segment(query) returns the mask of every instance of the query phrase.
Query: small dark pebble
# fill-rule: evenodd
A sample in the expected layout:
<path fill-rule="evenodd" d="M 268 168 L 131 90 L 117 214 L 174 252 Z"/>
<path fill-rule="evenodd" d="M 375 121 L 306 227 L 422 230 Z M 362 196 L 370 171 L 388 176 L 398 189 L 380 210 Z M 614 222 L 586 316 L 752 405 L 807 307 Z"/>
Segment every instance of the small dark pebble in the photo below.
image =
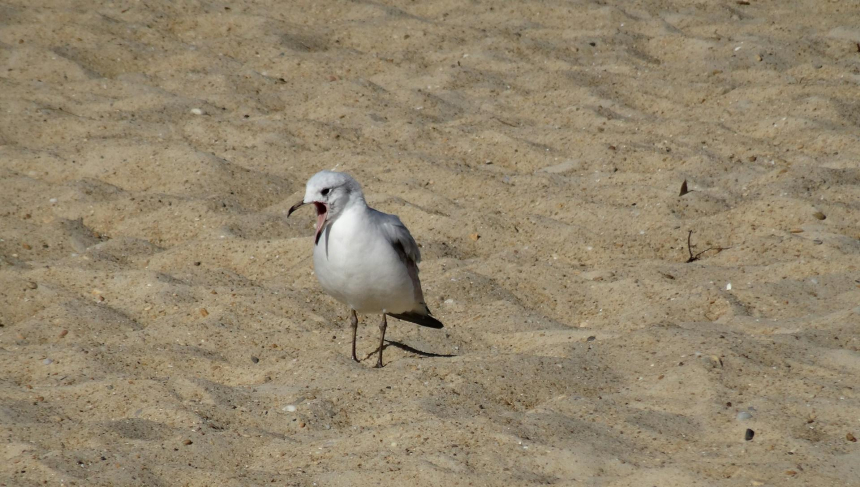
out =
<path fill-rule="evenodd" d="M 99 458 L 103 461 L 106 461 L 106 457 L 102 456 Z"/>
<path fill-rule="evenodd" d="M 195 266 L 200 266 L 201 264 L 201 262 L 199 261 L 197 261 L 195 262 L 194 263 Z"/>
<path fill-rule="evenodd" d="M 587 342 L 590 342 L 596 340 L 596 336 L 590 336 L 587 338 Z"/>
<path fill-rule="evenodd" d="M 755 434 L 755 432 L 751 429 L 747 429 L 745 435 L 745 440 L 748 441 L 752 440 Z"/>
<path fill-rule="evenodd" d="M 189 439 L 185 439 L 183 443 L 185 445 L 189 445 L 193 444 L 193 441 Z"/>
<path fill-rule="evenodd" d="M 254 356 L 252 356 L 251 359 L 254 364 L 258 363 L 260 359 L 258 357 Z"/>
<path fill-rule="evenodd" d="M 817 212 L 813 213 L 813 217 L 819 220 L 824 220 L 826 219 L 826 215 L 819 211 L 815 211 Z"/>

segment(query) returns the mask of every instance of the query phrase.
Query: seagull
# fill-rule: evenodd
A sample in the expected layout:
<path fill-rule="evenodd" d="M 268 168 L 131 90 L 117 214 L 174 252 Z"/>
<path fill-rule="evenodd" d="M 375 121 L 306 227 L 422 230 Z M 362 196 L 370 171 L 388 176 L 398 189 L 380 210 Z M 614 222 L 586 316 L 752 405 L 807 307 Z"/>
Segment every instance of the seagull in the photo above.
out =
<path fill-rule="evenodd" d="M 418 264 L 421 258 L 417 244 L 406 227 L 397 216 L 381 212 L 367 206 L 360 184 L 346 172 L 322 171 L 308 179 L 304 199 L 289 209 L 287 217 L 304 205 L 313 204 L 317 213 L 313 256 L 315 273 L 322 288 L 329 294 L 349 307 L 351 313 L 352 341 L 352 359 L 359 363 L 356 353 L 357 314 L 381 314 L 379 350 L 376 368 L 383 367 L 383 348 L 388 316 L 430 328 L 441 329 L 444 325 L 432 316 L 425 302 L 418 274 Z"/>

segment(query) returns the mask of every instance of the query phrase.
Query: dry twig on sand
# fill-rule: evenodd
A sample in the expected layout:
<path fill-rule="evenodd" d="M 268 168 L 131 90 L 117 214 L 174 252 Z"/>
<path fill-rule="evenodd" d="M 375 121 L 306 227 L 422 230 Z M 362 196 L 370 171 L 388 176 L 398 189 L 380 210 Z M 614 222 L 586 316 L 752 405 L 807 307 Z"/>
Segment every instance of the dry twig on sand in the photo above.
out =
<path fill-rule="evenodd" d="M 689 230 L 687 241 L 687 246 L 689 254 L 689 259 L 684 263 L 690 263 L 699 260 L 703 254 L 709 251 L 714 250 L 718 253 L 722 251 L 731 248 L 729 247 L 710 247 L 694 255 L 692 252 L 691 237 L 694 230 Z"/>

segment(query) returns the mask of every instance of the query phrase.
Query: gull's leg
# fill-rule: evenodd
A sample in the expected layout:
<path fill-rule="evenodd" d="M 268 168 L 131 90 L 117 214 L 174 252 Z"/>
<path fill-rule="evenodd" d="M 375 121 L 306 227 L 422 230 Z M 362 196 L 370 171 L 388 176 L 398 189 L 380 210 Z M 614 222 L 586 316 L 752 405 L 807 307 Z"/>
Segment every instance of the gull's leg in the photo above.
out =
<path fill-rule="evenodd" d="M 352 357 L 356 362 L 360 362 L 356 355 L 356 347 L 357 333 L 358 321 L 355 310 L 351 310 L 351 317 L 350 321 L 353 333 L 352 344 Z"/>
<path fill-rule="evenodd" d="M 383 367 L 383 363 L 382 359 L 384 343 L 384 338 L 387 326 L 387 319 L 385 314 L 382 315 L 382 320 L 379 325 L 380 331 L 380 341 L 378 359 L 376 366 L 377 369 Z"/>

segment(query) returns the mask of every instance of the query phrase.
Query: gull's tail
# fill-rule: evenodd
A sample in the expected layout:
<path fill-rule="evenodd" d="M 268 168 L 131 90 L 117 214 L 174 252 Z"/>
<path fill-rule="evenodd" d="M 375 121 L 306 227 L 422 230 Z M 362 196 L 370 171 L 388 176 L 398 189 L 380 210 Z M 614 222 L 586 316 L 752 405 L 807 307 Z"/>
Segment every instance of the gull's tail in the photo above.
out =
<path fill-rule="evenodd" d="M 411 322 L 423 326 L 436 329 L 441 329 L 444 325 L 439 321 L 430 315 L 428 309 L 428 314 L 420 314 L 416 312 L 408 312 L 400 314 L 387 314 L 390 316 L 401 320 Z"/>

